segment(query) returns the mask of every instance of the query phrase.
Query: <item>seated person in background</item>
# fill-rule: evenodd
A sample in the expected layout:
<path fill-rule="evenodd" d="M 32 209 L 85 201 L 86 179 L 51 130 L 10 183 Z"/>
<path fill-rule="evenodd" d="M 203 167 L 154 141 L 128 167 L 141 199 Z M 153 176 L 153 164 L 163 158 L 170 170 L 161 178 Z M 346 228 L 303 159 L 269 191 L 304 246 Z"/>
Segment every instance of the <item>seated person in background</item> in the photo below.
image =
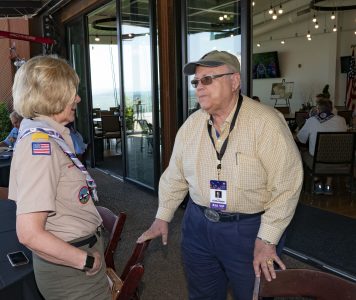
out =
<path fill-rule="evenodd" d="M 258 102 L 261 102 L 260 98 L 257 96 L 252 96 L 252 99 Z"/>
<path fill-rule="evenodd" d="M 344 118 L 339 116 L 332 113 L 332 101 L 325 99 L 321 99 L 317 104 L 317 114 L 307 119 L 303 127 L 301 128 L 296 137 L 301 143 L 305 143 L 309 140 L 309 152 L 302 152 L 302 158 L 309 155 L 314 156 L 316 140 L 318 132 L 330 132 L 347 131 L 347 126 Z M 321 194 L 332 195 L 333 191 L 331 185 L 332 181 L 332 177 L 327 177 L 324 185 L 318 178 L 314 178 L 315 182 L 314 190 L 315 194 Z"/>
<path fill-rule="evenodd" d="M 85 167 L 86 167 L 86 163 L 85 154 L 87 148 L 87 144 L 85 144 L 82 136 L 74 127 L 74 122 L 72 122 L 66 125 L 66 127 L 70 129 L 70 135 L 72 139 L 75 151 L 75 153 L 80 161 L 82 162 Z"/>
<path fill-rule="evenodd" d="M 13 147 L 16 141 L 18 134 L 18 130 L 20 126 L 22 119 L 23 119 L 17 112 L 13 111 L 10 115 L 10 119 L 13 126 L 13 128 L 8 135 L 5 140 L 0 142 L 0 147 Z"/>

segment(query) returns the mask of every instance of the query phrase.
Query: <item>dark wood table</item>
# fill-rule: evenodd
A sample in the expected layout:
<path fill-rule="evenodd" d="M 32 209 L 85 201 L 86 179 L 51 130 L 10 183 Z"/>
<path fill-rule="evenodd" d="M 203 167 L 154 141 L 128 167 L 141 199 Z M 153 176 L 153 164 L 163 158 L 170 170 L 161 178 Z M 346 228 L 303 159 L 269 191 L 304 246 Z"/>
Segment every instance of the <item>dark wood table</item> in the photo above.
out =
<path fill-rule="evenodd" d="M 0 200 L 0 280 L 0 299 L 8 300 L 44 300 L 39 291 L 36 284 L 33 269 L 31 251 L 19 243 L 16 233 L 16 202 L 9 200 Z M 23 251 L 30 260 L 29 264 L 16 267 L 11 266 L 11 265 L 7 258 L 6 254 L 18 251 Z"/>

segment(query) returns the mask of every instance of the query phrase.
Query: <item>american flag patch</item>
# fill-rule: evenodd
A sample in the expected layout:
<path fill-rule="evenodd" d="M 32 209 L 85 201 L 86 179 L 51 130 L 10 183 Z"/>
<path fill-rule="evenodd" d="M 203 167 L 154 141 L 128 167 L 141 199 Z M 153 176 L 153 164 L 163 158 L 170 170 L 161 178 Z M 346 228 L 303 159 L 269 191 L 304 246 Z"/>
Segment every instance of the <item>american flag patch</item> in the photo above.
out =
<path fill-rule="evenodd" d="M 32 142 L 32 155 L 51 155 L 51 146 L 49 142 Z"/>

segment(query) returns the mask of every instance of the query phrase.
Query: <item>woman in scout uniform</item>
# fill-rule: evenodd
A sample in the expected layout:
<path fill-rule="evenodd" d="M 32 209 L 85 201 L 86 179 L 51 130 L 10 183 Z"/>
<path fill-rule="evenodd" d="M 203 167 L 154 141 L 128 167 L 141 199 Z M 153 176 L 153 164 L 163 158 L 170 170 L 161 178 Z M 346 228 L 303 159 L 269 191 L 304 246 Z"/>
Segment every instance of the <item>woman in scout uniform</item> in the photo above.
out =
<path fill-rule="evenodd" d="M 15 147 L 11 168 L 9 191 L 9 198 L 17 202 L 17 232 L 20 242 L 32 250 L 34 270 L 37 284 L 45 299 L 110 299 L 109 285 L 105 273 L 105 263 L 103 255 L 103 247 L 99 229 L 102 222 L 93 202 L 97 198 L 94 181 L 74 154 L 74 149 L 69 130 L 65 125 L 74 120 L 77 105 L 80 101 L 77 91 L 79 80 L 77 74 L 64 60 L 47 56 L 37 56 L 28 61 L 16 72 L 13 88 L 14 109 L 25 118 L 21 124 L 18 138 Z"/>

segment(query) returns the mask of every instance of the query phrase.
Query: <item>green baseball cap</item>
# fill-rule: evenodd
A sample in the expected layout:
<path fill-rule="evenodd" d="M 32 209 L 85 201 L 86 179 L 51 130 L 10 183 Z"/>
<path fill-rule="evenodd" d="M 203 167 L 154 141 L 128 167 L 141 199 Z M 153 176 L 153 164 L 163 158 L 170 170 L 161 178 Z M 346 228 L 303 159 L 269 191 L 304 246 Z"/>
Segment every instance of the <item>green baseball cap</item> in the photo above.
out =
<path fill-rule="evenodd" d="M 228 52 L 224 51 L 223 51 L 214 50 L 206 54 L 197 61 L 188 63 L 183 67 L 183 71 L 185 75 L 191 75 L 195 74 L 195 69 L 197 65 L 208 67 L 215 67 L 225 65 L 232 67 L 235 72 L 239 73 L 240 71 L 240 64 L 236 56 Z"/>

